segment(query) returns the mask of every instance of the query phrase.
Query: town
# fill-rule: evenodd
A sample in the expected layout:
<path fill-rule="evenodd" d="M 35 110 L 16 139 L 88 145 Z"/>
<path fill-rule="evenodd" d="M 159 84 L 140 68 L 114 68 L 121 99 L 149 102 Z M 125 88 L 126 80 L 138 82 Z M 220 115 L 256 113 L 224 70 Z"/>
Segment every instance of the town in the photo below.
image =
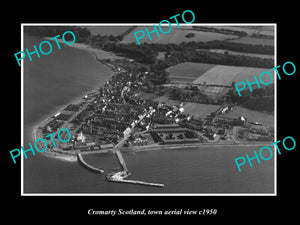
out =
<path fill-rule="evenodd" d="M 41 135 L 46 136 L 62 127 L 69 129 L 72 135 L 72 140 L 68 143 L 63 143 L 56 147 L 51 145 L 50 138 L 48 144 L 50 151 L 56 151 L 68 154 L 75 154 L 79 152 L 106 152 L 114 147 L 124 135 L 129 134 L 134 126 L 135 130 L 130 136 L 120 147 L 125 151 L 129 149 L 137 149 L 145 146 L 149 147 L 153 146 L 195 143 L 205 143 L 236 144 L 245 142 L 262 141 L 260 142 L 273 140 L 273 129 L 254 121 L 250 121 L 245 117 L 241 116 L 236 118 L 227 118 L 226 113 L 233 109 L 234 105 L 225 103 L 205 117 L 201 118 L 185 113 L 184 102 L 177 104 L 171 104 L 167 102 L 159 102 L 141 98 L 138 91 L 147 89 L 147 78 L 148 71 L 139 72 L 122 67 L 124 60 L 106 61 L 104 62 L 115 71 L 115 75 L 101 87 L 97 90 L 87 94 L 82 98 L 80 102 L 70 104 L 61 111 L 54 115 L 38 129 Z M 150 112 L 138 124 L 137 122 L 145 112 Z"/>
<path fill-rule="evenodd" d="M 273 31 L 258 30 L 262 27 L 254 27 L 250 29 L 242 27 L 232 29 L 213 27 L 186 26 L 172 31 L 181 43 L 158 43 L 154 38 L 150 44 L 145 39 L 141 45 L 136 45 L 133 34 L 144 28 L 133 26 L 117 36 L 92 35 L 86 28 L 72 27 L 78 42 L 74 47 L 86 49 L 91 52 L 99 62 L 110 68 L 113 72 L 109 79 L 102 85 L 61 109 L 36 126 L 33 133 L 35 139 L 48 137 L 62 127 L 70 131 L 72 139 L 67 143 L 60 143 L 54 147 L 47 138 L 47 150 L 43 152 L 48 155 L 76 158 L 78 162 L 86 168 L 94 172 L 103 173 L 103 169 L 94 167 L 85 161 L 83 156 L 89 154 L 110 153 L 116 156 L 121 167 L 113 168 L 114 172 L 108 173 L 106 177 L 108 181 L 164 187 L 164 184 L 152 183 L 127 179 L 131 174 L 121 153 L 133 153 L 154 150 L 198 148 L 204 146 L 244 146 L 261 145 L 274 140 L 273 114 L 274 108 L 274 82 L 263 81 L 267 86 L 249 91 L 243 89 L 241 98 L 235 90 L 236 84 L 243 78 L 248 78 L 266 71 L 274 65 Z M 50 36 L 59 31 L 64 31 L 65 27 L 54 29 L 39 28 L 29 28 L 30 32 Z M 267 45 L 258 45 L 239 43 L 244 38 L 257 39 Z M 198 37 L 209 37 L 210 41 L 188 41 Z M 150 33 L 156 32 L 161 39 L 165 39 L 168 35 L 159 36 L 155 27 Z M 217 36 L 225 39 L 214 40 Z M 44 149 L 43 145 L 37 148 Z"/>

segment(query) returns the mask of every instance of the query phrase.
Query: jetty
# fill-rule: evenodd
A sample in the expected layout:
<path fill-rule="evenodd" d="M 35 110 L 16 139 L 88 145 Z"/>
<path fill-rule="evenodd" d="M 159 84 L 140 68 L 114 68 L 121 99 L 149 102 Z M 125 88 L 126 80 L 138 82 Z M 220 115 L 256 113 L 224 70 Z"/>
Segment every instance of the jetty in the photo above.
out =
<path fill-rule="evenodd" d="M 164 187 L 164 184 L 154 183 L 147 182 L 135 180 L 126 180 L 124 179 L 120 181 L 116 181 L 114 182 L 119 182 L 128 183 L 137 184 L 149 186 Z"/>
<path fill-rule="evenodd" d="M 85 161 L 84 160 L 82 157 L 82 156 L 79 152 L 77 155 L 77 159 L 78 163 L 89 170 L 93 172 L 100 173 L 104 173 L 104 170 L 97 168 L 94 167 L 89 164 Z"/>
<path fill-rule="evenodd" d="M 115 154 L 123 170 L 124 171 L 129 172 L 127 168 L 126 164 L 121 152 L 118 150 L 114 152 L 116 153 Z"/>
<path fill-rule="evenodd" d="M 125 179 L 131 175 L 128 171 L 118 171 L 120 172 L 112 173 L 108 174 L 106 177 L 108 181 L 113 182 L 125 183 L 136 184 L 149 186 L 164 187 L 164 184 L 154 183 L 147 182 L 135 180 L 133 180 Z"/>
<path fill-rule="evenodd" d="M 151 186 L 164 187 L 164 184 L 153 183 L 141 181 L 125 179 L 131 175 L 131 174 L 127 168 L 126 163 L 123 157 L 120 149 L 122 148 L 123 144 L 127 141 L 130 136 L 135 130 L 135 126 L 141 122 L 150 112 L 145 112 L 141 117 L 127 133 L 125 133 L 123 138 L 114 146 L 113 150 L 112 150 L 115 155 L 117 158 L 122 168 L 122 170 L 118 172 L 114 172 L 107 175 L 106 178 L 108 181 L 115 182 L 127 183 L 144 185 Z"/>

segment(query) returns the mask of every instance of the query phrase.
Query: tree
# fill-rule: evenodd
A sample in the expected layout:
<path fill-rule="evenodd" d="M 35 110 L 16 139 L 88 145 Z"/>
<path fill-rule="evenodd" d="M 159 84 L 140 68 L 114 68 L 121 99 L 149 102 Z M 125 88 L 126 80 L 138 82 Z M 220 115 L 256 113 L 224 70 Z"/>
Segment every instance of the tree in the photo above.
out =
<path fill-rule="evenodd" d="M 176 137 L 179 139 L 184 139 L 184 135 L 181 133 Z"/>
<path fill-rule="evenodd" d="M 167 137 L 167 139 L 173 139 L 173 134 L 171 133 L 169 133 Z"/>
<path fill-rule="evenodd" d="M 252 95 L 252 96 L 257 97 L 259 97 L 266 96 L 267 92 L 265 88 L 257 88 L 253 90 Z"/>

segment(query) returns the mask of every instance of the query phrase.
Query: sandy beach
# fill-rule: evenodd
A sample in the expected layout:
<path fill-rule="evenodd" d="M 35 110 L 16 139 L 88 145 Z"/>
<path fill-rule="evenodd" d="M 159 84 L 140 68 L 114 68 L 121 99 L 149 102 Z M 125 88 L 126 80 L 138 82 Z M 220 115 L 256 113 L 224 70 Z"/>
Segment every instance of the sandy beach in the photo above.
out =
<path fill-rule="evenodd" d="M 59 153 L 49 149 L 45 149 L 47 150 L 43 152 L 43 154 L 49 157 L 56 158 L 54 159 L 59 159 L 65 161 L 72 162 L 76 162 L 77 160 L 76 155 L 74 154 L 69 153 L 63 154 L 65 153 L 59 152 Z M 45 120 L 40 122 L 36 125 L 33 127 L 32 136 L 32 140 L 36 140 L 39 138 L 43 138 L 40 132 L 39 131 L 39 127 L 44 124 L 46 123 L 46 121 L 52 116 L 48 115 L 50 116 Z"/>

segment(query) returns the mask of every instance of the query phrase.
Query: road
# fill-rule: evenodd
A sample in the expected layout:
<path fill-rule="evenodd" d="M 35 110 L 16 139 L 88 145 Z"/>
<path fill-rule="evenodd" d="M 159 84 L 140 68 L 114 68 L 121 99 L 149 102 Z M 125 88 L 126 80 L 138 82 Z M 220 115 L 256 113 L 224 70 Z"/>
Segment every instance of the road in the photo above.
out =
<path fill-rule="evenodd" d="M 114 150 L 117 151 L 115 150 L 119 150 L 119 148 L 123 146 L 124 142 L 128 140 L 128 139 L 131 135 L 132 134 L 136 131 L 135 130 L 136 125 L 137 125 L 150 113 L 150 109 L 148 112 L 144 113 L 144 114 L 138 121 L 131 129 L 129 133 L 125 134 L 123 138 L 114 146 Z"/>
<path fill-rule="evenodd" d="M 124 159 L 120 150 L 120 149 L 123 145 L 128 139 L 135 131 L 136 124 L 137 126 L 145 117 L 146 116 L 150 113 L 150 109 L 148 112 L 144 113 L 144 114 L 130 130 L 127 134 L 125 134 L 123 138 L 114 146 L 113 151 L 116 155 L 123 169 L 123 171 L 129 172 L 127 168 L 126 163 Z"/>

